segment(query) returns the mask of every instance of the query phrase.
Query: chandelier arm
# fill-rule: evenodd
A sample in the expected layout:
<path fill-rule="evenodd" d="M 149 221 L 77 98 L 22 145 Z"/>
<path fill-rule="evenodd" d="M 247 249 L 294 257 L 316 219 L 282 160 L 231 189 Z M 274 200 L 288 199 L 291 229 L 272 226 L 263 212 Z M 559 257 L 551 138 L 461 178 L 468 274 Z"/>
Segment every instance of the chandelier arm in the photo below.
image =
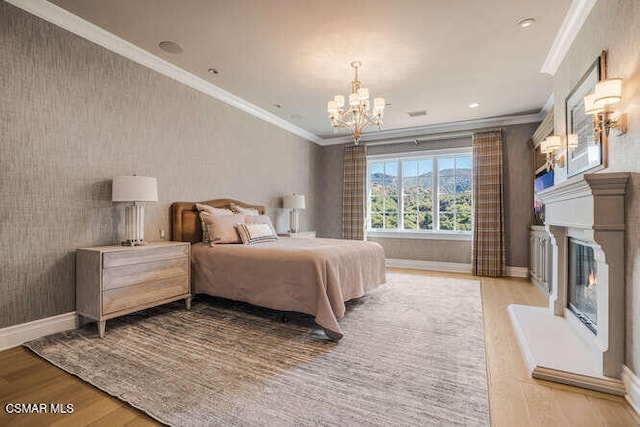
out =
<path fill-rule="evenodd" d="M 335 120 L 338 124 L 338 126 L 333 125 L 335 126 L 333 127 L 342 127 L 346 128 L 350 130 L 352 129 L 352 126 L 346 121 L 341 117 L 336 117 Z"/>

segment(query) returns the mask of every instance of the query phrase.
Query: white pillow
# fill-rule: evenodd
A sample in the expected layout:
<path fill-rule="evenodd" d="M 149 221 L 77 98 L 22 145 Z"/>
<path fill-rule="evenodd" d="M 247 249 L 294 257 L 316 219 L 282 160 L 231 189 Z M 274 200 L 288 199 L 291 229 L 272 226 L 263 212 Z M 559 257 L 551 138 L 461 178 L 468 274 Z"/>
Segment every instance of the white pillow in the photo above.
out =
<path fill-rule="evenodd" d="M 224 208 L 218 208 L 203 204 L 197 203 L 196 204 L 196 209 L 199 211 L 204 211 L 213 215 L 231 215 L 234 213 L 232 210 Z"/>
<path fill-rule="evenodd" d="M 238 223 L 236 227 L 243 244 L 250 244 L 263 242 L 274 241 L 278 239 L 278 237 L 271 225 L 262 223 L 247 224 L 245 223 Z"/>
<path fill-rule="evenodd" d="M 245 208 L 231 203 L 230 207 L 233 212 L 237 213 L 241 213 L 245 215 L 260 215 L 260 213 L 257 209 L 249 208 Z"/>

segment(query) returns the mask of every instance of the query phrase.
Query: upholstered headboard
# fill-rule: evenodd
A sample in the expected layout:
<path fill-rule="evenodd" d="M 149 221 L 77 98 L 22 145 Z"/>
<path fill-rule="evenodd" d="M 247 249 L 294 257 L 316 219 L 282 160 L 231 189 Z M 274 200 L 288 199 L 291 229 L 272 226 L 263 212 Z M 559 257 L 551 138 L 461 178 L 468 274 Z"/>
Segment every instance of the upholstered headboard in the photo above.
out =
<path fill-rule="evenodd" d="M 180 241 L 194 243 L 202 241 L 202 231 L 201 222 L 195 207 L 195 202 L 176 202 L 171 205 L 172 237 L 172 241 Z M 196 203 L 204 204 L 219 208 L 229 208 L 232 203 L 242 207 L 256 209 L 262 214 L 266 212 L 265 207 L 260 205 L 252 205 L 239 201 L 231 199 L 216 199 L 212 200 L 199 202 Z"/>

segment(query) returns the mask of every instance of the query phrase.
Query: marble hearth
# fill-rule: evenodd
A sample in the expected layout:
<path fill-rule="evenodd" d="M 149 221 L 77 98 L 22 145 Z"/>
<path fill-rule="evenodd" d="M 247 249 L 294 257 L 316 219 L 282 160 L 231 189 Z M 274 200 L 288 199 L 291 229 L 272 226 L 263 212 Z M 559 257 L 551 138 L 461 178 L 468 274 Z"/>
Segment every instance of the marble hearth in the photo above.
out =
<path fill-rule="evenodd" d="M 550 188 L 538 194 L 545 204 L 546 218 L 546 227 L 551 236 L 553 252 L 553 282 L 549 308 L 515 305 L 509 306 L 509 312 L 528 367 L 533 377 L 605 392 L 622 395 L 625 391 L 621 376 L 624 359 L 624 243 L 625 236 L 624 199 L 626 185 L 629 175 L 625 173 L 584 174 Z M 593 248 L 597 265 L 597 330 L 587 327 L 568 307 L 568 255 L 570 238 L 581 241 Z"/>

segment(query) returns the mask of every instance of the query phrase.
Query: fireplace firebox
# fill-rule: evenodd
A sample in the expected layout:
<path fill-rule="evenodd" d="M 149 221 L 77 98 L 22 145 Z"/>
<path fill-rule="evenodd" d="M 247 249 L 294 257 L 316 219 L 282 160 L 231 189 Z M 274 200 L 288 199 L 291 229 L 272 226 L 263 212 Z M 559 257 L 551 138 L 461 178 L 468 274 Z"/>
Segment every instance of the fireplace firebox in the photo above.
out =
<path fill-rule="evenodd" d="M 583 323 L 595 334 L 597 333 L 597 261 L 596 261 L 593 248 L 587 243 L 576 239 L 569 238 L 568 265 L 568 307 L 576 316 L 579 320 Z"/>

